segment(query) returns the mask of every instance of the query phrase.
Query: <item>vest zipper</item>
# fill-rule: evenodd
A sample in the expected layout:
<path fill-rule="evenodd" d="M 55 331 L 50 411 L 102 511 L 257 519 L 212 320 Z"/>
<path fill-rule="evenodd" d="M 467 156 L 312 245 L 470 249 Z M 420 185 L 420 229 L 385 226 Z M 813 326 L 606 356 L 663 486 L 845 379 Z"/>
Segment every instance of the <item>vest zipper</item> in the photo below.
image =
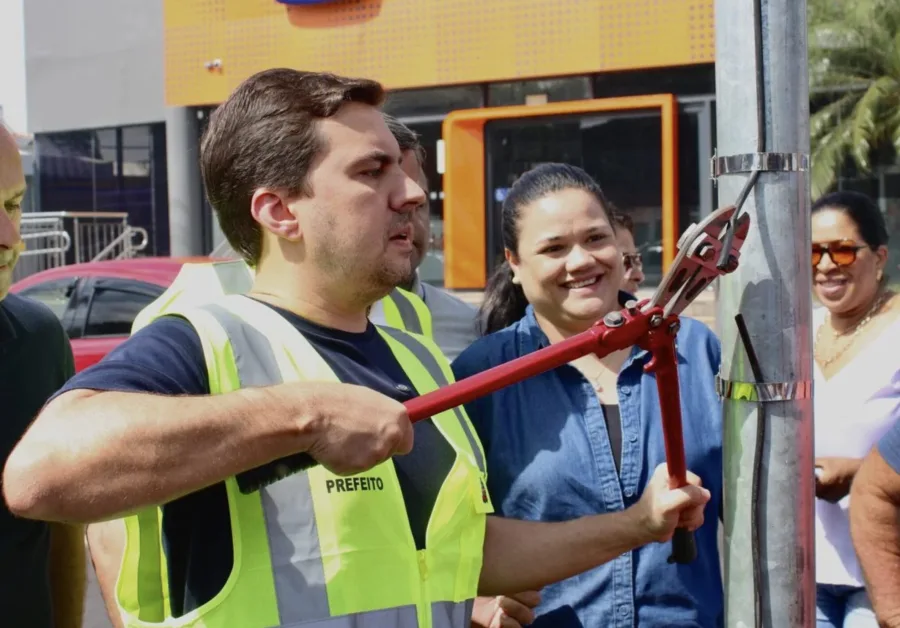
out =
<path fill-rule="evenodd" d="M 429 575 L 428 570 L 426 550 L 417 550 L 417 556 L 418 566 L 420 577 L 420 602 L 423 606 L 425 612 L 426 624 L 419 628 L 432 628 L 432 623 L 433 619 L 431 615 L 432 609 L 427 583 Z"/>
<path fill-rule="evenodd" d="M 420 576 L 423 583 L 428 577 L 428 570 L 426 557 L 425 550 L 418 550 L 417 554 Z"/>

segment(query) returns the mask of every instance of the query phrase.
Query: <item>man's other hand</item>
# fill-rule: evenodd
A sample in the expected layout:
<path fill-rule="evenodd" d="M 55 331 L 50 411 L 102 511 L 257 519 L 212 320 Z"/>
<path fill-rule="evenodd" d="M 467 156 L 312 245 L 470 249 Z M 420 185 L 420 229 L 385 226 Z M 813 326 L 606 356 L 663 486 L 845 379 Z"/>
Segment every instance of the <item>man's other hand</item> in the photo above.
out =
<path fill-rule="evenodd" d="M 528 591 L 511 596 L 479 597 L 475 600 L 471 624 L 473 628 L 521 628 L 530 624 L 534 621 L 535 617 L 533 609 L 541 602 L 540 592 Z"/>
<path fill-rule="evenodd" d="M 649 538 L 657 542 L 665 542 L 670 541 L 676 528 L 681 527 L 692 531 L 702 526 L 704 519 L 704 509 L 711 496 L 708 490 L 702 488 L 700 478 L 691 472 L 687 473 L 688 486 L 678 488 L 670 488 L 670 478 L 665 464 L 661 464 L 656 469 L 638 503 L 634 507 L 640 524 L 645 530 Z"/>

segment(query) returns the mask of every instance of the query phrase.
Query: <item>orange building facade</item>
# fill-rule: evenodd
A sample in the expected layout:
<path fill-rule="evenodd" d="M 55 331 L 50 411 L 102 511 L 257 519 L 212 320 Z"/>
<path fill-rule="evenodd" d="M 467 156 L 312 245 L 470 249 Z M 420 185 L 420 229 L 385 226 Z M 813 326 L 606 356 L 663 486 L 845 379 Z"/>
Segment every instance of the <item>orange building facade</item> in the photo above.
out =
<path fill-rule="evenodd" d="M 196 108 L 202 117 L 248 75 L 276 66 L 377 78 L 391 91 L 385 109 L 418 131 L 427 150 L 434 241 L 432 253 L 421 269 L 424 280 L 454 289 L 481 289 L 500 256 L 499 211 L 507 189 L 518 175 L 539 162 L 562 161 L 582 166 L 598 180 L 616 207 L 632 215 L 650 283 L 659 277 L 674 254 L 677 236 L 687 225 L 712 209 L 715 195 L 707 172 L 714 130 L 714 0 L 336 0 L 305 4 L 284 4 L 275 0 L 165 0 L 165 81 L 167 106 Z"/>

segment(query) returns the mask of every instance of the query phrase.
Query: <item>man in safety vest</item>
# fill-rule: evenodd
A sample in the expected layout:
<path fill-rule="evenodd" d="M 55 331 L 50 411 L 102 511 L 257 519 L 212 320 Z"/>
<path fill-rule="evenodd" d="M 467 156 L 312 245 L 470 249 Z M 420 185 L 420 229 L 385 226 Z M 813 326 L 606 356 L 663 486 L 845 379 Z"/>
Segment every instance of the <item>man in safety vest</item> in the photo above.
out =
<path fill-rule="evenodd" d="M 204 303 L 226 294 L 247 294 L 253 287 L 254 270 L 230 248 L 222 253 L 222 257 L 235 259 L 219 259 L 205 263 L 189 263 L 185 265 L 165 292 L 137 315 L 132 331 L 138 331 L 156 318 L 170 311 Z M 86 531 L 98 583 L 112 621 L 118 626 L 115 596 L 115 588 L 125 543 L 125 530 L 121 519 L 91 524 Z M 410 291 L 397 287 L 372 307 L 370 318 L 373 322 L 432 337 L 434 331 L 431 312 L 417 291 Z M 447 343 L 456 350 L 454 356 L 474 340 L 474 308 L 436 288 L 430 292 L 432 302 L 439 301 L 438 333 L 435 342 L 449 360 Z M 424 150 L 414 132 L 391 116 L 385 115 L 385 120 L 401 151 L 403 171 L 425 189 L 428 183 L 423 170 Z M 428 228 L 428 204 L 426 199 L 413 215 L 413 232 L 412 277 L 418 279 L 415 271 L 427 250 Z"/>
<path fill-rule="evenodd" d="M 214 112 L 202 143 L 201 161 L 208 197 L 231 244 L 257 271 L 249 295 L 229 295 L 155 319 L 93 367 L 77 375 L 44 408 L 8 459 L 1 484 L 10 510 L 19 516 L 55 521 L 89 522 L 127 516 L 126 548 L 116 588 L 118 610 L 124 626 L 276 628 L 280 627 L 467 628 L 474 596 L 533 590 L 592 568 L 640 545 L 669 539 L 676 527 L 699 528 L 709 495 L 693 474 L 687 487 L 671 490 L 664 467 L 657 468 L 640 500 L 625 511 L 554 524 L 491 518 L 483 450 L 462 407 L 412 425 L 402 402 L 446 384 L 453 377 L 445 358 L 428 338 L 370 324 L 365 313 L 410 271 L 410 215 L 422 201 L 423 190 L 401 170 L 401 153 L 378 108 L 384 95 L 378 82 L 276 68 L 251 76 Z"/>

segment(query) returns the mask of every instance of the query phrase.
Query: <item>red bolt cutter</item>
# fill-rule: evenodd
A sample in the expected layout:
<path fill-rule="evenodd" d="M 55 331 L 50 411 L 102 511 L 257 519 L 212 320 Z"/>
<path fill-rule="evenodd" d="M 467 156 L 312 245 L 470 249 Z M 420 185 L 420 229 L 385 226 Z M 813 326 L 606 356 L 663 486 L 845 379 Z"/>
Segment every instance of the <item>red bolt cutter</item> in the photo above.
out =
<path fill-rule="evenodd" d="M 454 383 L 404 403 L 412 422 L 423 420 L 592 353 L 601 357 L 636 344 L 650 353 L 651 357 L 644 370 L 655 374 L 660 401 L 668 470 L 673 488 L 687 485 L 675 338 L 679 327 L 678 315 L 718 276 L 732 272 L 737 268 L 741 248 L 749 230 L 749 217 L 746 213 L 735 219 L 736 207 L 730 206 L 715 211 L 683 234 L 678 243 L 679 251 L 671 267 L 650 299 L 640 302 L 629 302 L 623 310 L 611 312 L 586 331 L 563 341 Z M 252 492 L 289 474 L 317 464 L 308 454 L 300 453 L 239 474 L 237 480 L 242 493 Z M 688 563 L 696 557 L 696 547 L 693 536 L 688 530 L 678 529 L 674 535 L 671 562 Z"/>
<path fill-rule="evenodd" d="M 563 341 L 454 383 L 404 403 L 412 421 L 422 420 L 570 362 L 591 353 L 601 357 L 636 344 L 650 353 L 651 357 L 644 370 L 655 374 L 661 407 L 668 470 L 673 488 L 685 486 L 687 482 L 675 340 L 679 325 L 678 315 L 717 277 L 732 272 L 737 268 L 741 248 L 749 230 L 750 219 L 746 213 L 734 220 L 736 207 L 730 206 L 715 211 L 683 234 L 678 243 L 679 251 L 671 267 L 650 299 L 640 302 L 628 302 L 624 310 L 611 312 L 586 331 Z M 673 539 L 673 552 L 669 562 L 688 563 L 696 557 L 696 547 L 692 532 L 678 528 Z M 723 256 L 724 246 L 731 249 Z"/>

